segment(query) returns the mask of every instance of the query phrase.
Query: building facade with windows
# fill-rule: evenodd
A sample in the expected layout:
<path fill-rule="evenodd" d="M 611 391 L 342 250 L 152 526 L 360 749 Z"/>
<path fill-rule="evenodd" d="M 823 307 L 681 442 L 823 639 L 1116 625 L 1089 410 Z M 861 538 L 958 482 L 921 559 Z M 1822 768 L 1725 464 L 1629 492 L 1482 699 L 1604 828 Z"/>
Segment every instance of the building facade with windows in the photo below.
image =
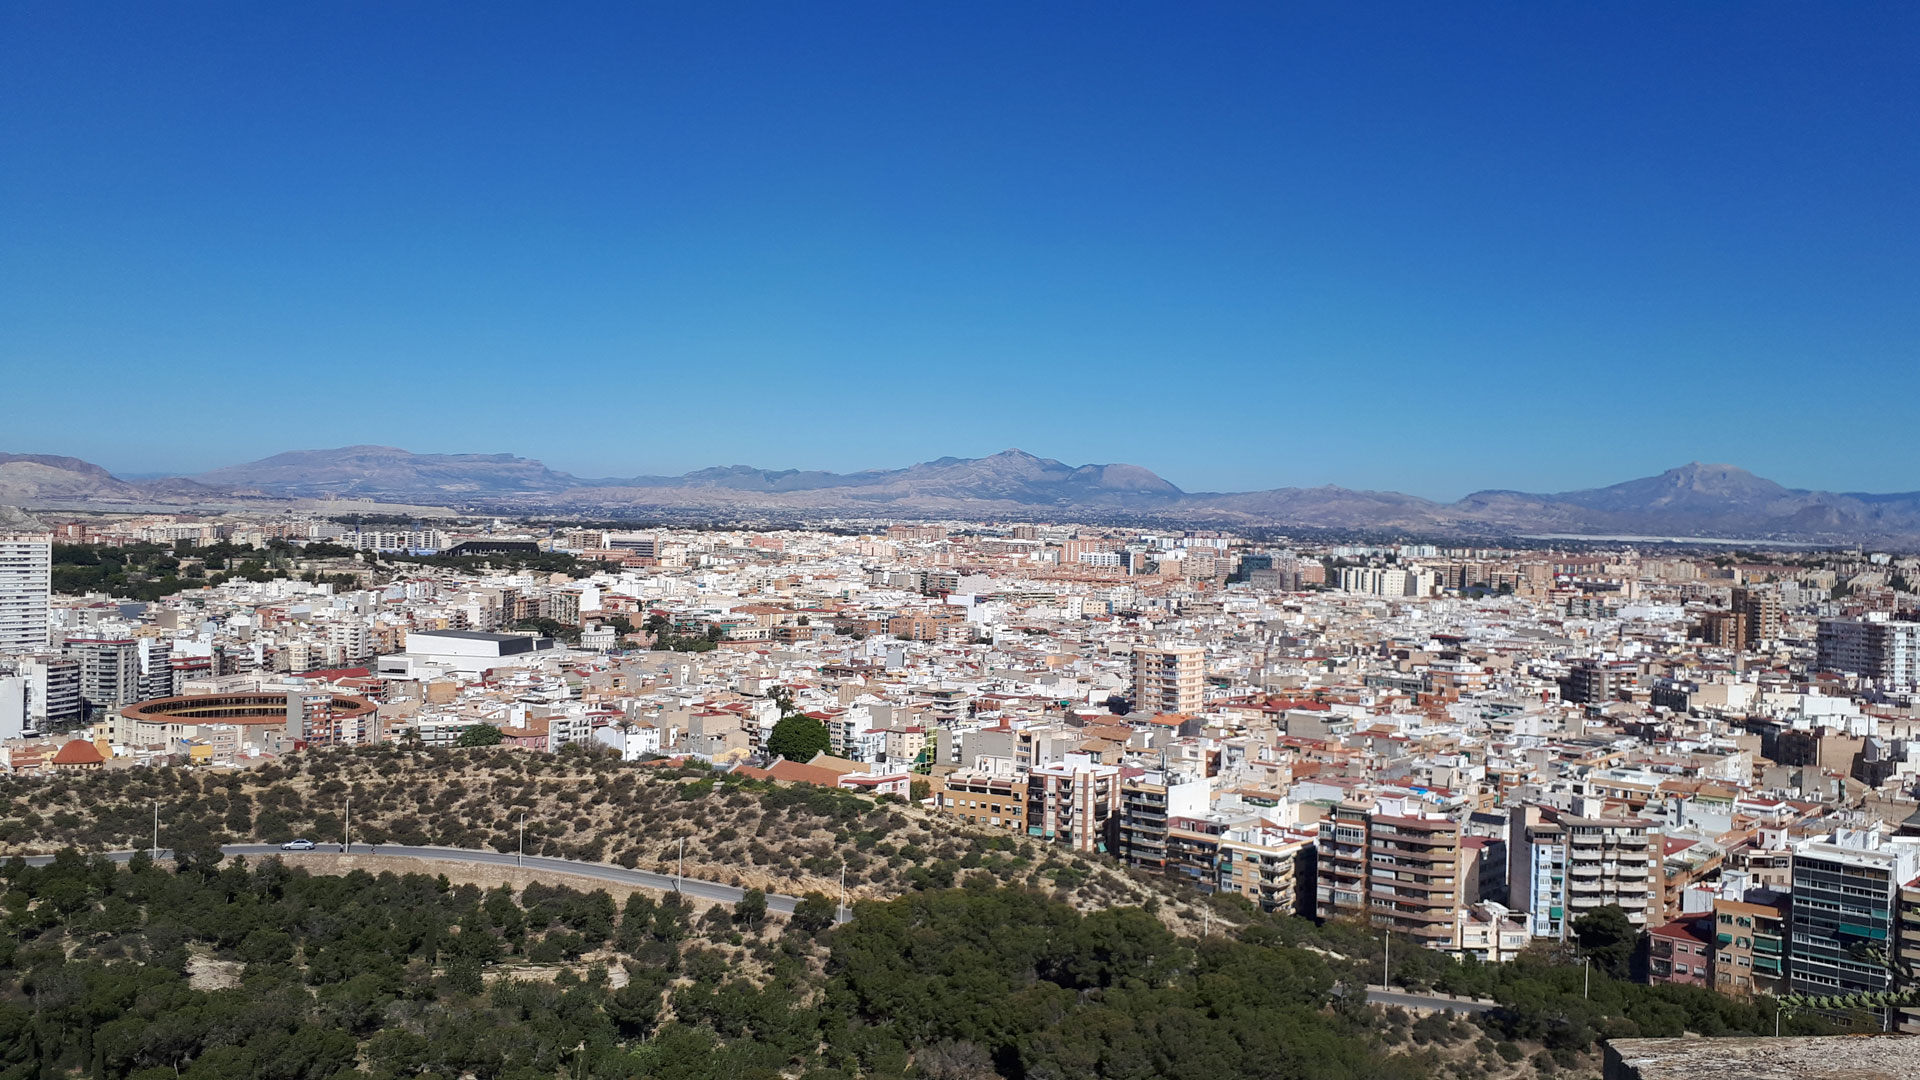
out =
<path fill-rule="evenodd" d="M 1134 649 L 1133 709 L 1140 712 L 1190 714 L 1199 712 L 1204 707 L 1205 650 L 1198 646 L 1141 646 Z"/>
<path fill-rule="evenodd" d="M 1884 838 L 1878 832 L 1839 828 L 1826 839 L 1804 840 L 1793 846 L 1788 987 L 1792 993 L 1821 996 L 1887 992 L 1895 988 L 1900 942 L 1899 914 L 1902 885 L 1920 876 L 1920 840 Z"/>
<path fill-rule="evenodd" d="M 48 646 L 51 597 L 51 557 L 52 537 L 50 533 L 0 531 L 0 655 L 41 650 Z"/>

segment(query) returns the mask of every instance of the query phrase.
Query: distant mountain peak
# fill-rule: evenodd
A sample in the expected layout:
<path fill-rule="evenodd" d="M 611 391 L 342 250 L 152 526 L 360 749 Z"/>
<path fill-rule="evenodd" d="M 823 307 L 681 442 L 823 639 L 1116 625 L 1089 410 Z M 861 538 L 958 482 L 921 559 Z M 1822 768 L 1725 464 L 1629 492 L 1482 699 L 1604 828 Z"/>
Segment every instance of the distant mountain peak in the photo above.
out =
<path fill-rule="evenodd" d="M 1145 467 L 1122 463 L 1069 465 L 1013 447 L 982 458 L 945 457 L 900 468 L 843 473 L 731 465 L 666 476 L 586 481 L 513 454 L 418 454 L 391 446 L 364 444 L 327 450 L 292 451 L 201 475 L 131 483 L 77 458 L 0 453 L 0 502 L 43 508 L 63 506 L 219 506 L 222 501 L 344 497 L 517 512 L 663 513 L 696 516 L 719 513 L 842 514 L 857 516 L 1024 516 L 1066 521 L 1283 525 L 1438 536 L 1502 537 L 1546 533 L 1600 536 L 1733 537 L 1829 544 L 1886 543 L 1900 549 L 1920 549 L 1920 492 L 1883 495 L 1792 490 L 1731 464 L 1694 462 L 1608 487 L 1548 494 L 1486 489 L 1447 505 L 1388 491 L 1356 491 L 1332 485 L 1235 493 L 1186 493 Z"/>

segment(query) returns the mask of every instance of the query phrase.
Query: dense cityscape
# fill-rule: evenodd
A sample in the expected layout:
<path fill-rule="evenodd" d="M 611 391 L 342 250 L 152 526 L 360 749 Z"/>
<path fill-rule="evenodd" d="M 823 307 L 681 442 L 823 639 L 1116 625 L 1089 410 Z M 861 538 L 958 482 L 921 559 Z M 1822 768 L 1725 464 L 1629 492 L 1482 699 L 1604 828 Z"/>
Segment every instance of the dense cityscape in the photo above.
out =
<path fill-rule="evenodd" d="M 218 3 L 0 5 L 0 1080 L 1913 1080 L 1920 1075 L 1920 484 L 1911 419 L 1920 350 L 1920 4 L 917 3 Z"/>
<path fill-rule="evenodd" d="M 253 518 L 103 517 L 18 523 L 0 542 L 0 760 L 15 777 L 129 768 L 246 769 L 335 747 L 502 745 L 536 755 L 578 746 L 616 758 L 893 798 L 1281 914 L 1362 921 L 1451 956 L 1501 964 L 1541 942 L 1567 943 L 1596 911 L 1623 918 L 1636 938 L 1635 978 L 1870 1012 L 1887 1029 L 1920 1028 L 1920 1005 L 1907 1005 L 1920 954 L 1920 596 L 1920 559 L 1882 552 L 1615 548 L 1545 549 L 1253 544 L 1233 535 L 1028 524 L 908 523 L 832 532 L 531 527 L 511 521 L 364 524 L 285 515 Z M 179 587 L 149 600 L 87 585 L 107 566 Z"/>

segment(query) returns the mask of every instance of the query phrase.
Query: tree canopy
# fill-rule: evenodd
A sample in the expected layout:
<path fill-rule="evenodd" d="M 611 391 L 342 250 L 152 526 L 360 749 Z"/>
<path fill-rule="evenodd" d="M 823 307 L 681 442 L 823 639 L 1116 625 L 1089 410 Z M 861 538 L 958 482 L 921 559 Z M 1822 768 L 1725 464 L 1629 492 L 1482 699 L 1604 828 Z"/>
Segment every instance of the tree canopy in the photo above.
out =
<path fill-rule="evenodd" d="M 831 743 L 830 734 L 823 723 L 802 714 L 793 714 L 780 719 L 770 732 L 767 742 L 768 752 L 779 757 L 804 762 L 827 750 Z"/>
<path fill-rule="evenodd" d="M 456 740 L 456 746 L 465 748 L 493 746 L 501 743 L 503 736 L 501 729 L 494 725 L 482 723 L 464 729 Z"/>
<path fill-rule="evenodd" d="M 1640 933 L 1625 911 L 1617 905 L 1605 905 L 1577 918 L 1570 924 L 1577 940 L 1580 953 L 1613 978 L 1624 979 L 1630 975 L 1632 962 L 1639 942 Z"/>

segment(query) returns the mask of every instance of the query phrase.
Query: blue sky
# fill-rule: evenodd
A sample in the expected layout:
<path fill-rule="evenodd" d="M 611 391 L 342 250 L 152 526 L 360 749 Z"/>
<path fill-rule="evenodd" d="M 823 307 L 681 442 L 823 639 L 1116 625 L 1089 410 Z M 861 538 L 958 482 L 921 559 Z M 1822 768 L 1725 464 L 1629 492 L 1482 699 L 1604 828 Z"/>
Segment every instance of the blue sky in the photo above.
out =
<path fill-rule="evenodd" d="M 425 452 L 516 452 L 586 476 L 678 471 L 717 463 L 855 469 L 1018 447 L 1068 461 L 1134 461 L 1193 491 L 1333 483 L 1451 497 L 1482 487 L 1555 490 L 1611 483 L 1693 460 L 1734 462 L 1795 487 L 1920 490 L 1912 417 L 1920 362 L 1920 5 L 1901 4 L 1190 5 L 1120 4 L 5 4 L 0 16 L 0 450 L 77 454 L 121 472 L 197 471 L 290 449 L 378 442 Z"/>

